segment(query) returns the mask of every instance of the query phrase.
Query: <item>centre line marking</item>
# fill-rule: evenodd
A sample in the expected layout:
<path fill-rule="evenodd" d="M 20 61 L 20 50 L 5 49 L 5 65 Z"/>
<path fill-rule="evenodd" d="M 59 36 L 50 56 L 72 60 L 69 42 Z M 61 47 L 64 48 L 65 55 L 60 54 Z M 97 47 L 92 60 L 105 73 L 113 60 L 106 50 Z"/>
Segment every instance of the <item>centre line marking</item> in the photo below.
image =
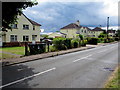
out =
<path fill-rule="evenodd" d="M 76 62 L 89 57 L 93 55 L 88 55 L 88 56 L 78 59 L 72 62 Z"/>
<path fill-rule="evenodd" d="M 31 76 L 26 77 L 22 79 L 9 83 L 1 86 L 0 87 L 1 88 L 14 84 L 25 80 L 30 78 L 35 77 L 40 75 L 51 71 L 56 69 L 57 68 L 52 68 L 50 69 L 49 69 L 45 71 L 35 74 Z"/>

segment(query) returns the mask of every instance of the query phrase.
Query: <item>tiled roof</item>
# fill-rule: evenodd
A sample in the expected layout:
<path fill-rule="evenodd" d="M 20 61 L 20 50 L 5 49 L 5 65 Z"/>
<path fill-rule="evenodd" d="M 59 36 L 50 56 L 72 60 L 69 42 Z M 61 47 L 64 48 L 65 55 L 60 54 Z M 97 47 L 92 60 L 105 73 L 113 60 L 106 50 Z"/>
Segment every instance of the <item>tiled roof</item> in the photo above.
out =
<path fill-rule="evenodd" d="M 91 30 L 91 29 L 87 27 L 86 27 L 90 32 Z"/>
<path fill-rule="evenodd" d="M 41 25 L 34 21 L 30 19 L 28 20 L 34 25 L 41 26 Z"/>
<path fill-rule="evenodd" d="M 28 18 L 23 14 L 33 25 L 41 26 L 42 25 Z"/>
<path fill-rule="evenodd" d="M 71 29 L 76 28 L 77 29 L 83 27 L 81 26 L 76 25 L 78 24 L 72 23 L 60 29 Z"/>
<path fill-rule="evenodd" d="M 99 27 L 97 27 L 91 30 L 96 31 L 106 31 L 104 30 Z"/>

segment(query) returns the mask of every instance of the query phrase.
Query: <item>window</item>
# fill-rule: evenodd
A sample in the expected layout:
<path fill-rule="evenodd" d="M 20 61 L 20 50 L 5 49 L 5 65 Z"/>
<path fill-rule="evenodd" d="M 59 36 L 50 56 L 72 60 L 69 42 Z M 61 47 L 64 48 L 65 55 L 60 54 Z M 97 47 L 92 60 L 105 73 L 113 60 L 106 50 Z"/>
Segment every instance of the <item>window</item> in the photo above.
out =
<path fill-rule="evenodd" d="M 35 26 L 33 26 L 33 30 L 35 30 Z"/>
<path fill-rule="evenodd" d="M 13 24 L 12 27 L 13 29 L 17 29 L 17 24 Z"/>
<path fill-rule="evenodd" d="M 32 41 L 36 41 L 36 39 L 37 35 L 32 35 Z"/>
<path fill-rule="evenodd" d="M 13 42 L 17 41 L 17 35 L 11 35 L 10 37 L 10 41 Z"/>
<path fill-rule="evenodd" d="M 23 36 L 23 41 L 29 41 L 29 36 Z"/>
<path fill-rule="evenodd" d="M 29 29 L 29 25 L 23 25 L 23 29 Z"/>

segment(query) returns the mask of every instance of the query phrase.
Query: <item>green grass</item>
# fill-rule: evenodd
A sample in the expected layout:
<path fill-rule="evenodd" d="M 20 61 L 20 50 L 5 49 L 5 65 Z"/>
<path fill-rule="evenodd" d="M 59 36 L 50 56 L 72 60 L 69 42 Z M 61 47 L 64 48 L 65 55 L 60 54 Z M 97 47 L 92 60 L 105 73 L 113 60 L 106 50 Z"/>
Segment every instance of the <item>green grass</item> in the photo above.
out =
<path fill-rule="evenodd" d="M 115 71 L 111 77 L 110 76 L 110 80 L 108 80 L 107 85 L 106 83 L 105 88 L 119 88 L 120 90 L 120 80 L 119 82 L 120 78 L 120 65 Z"/>
<path fill-rule="evenodd" d="M 8 52 L 19 55 L 24 55 L 25 54 L 24 49 L 25 51 L 25 47 L 9 47 L 5 48 L 0 48 L 0 50 L 5 51 L 3 52 Z"/>
<path fill-rule="evenodd" d="M 2 53 L 4 54 L 0 55 L 0 59 L 4 59 L 13 58 L 18 58 L 18 56 L 6 54 Z"/>

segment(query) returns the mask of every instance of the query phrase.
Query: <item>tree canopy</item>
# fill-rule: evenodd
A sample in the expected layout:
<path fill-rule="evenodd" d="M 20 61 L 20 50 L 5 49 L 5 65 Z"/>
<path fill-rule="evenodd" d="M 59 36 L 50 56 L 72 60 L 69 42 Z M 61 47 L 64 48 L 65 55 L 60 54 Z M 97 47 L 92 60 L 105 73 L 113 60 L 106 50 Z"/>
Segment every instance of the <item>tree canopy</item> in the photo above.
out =
<path fill-rule="evenodd" d="M 31 7 L 38 4 L 35 0 L 34 2 L 29 0 L 29 2 L 26 0 L 24 1 L 26 2 L 2 2 L 2 30 L 5 30 L 7 27 L 7 29 L 11 29 L 11 24 L 15 24 L 13 23 L 17 22 L 17 15 L 21 15 L 22 14 L 22 10 L 28 8 L 26 7 Z"/>
<path fill-rule="evenodd" d="M 119 37 L 120 39 L 120 30 L 117 30 L 116 35 L 115 33 L 116 37 Z"/>

